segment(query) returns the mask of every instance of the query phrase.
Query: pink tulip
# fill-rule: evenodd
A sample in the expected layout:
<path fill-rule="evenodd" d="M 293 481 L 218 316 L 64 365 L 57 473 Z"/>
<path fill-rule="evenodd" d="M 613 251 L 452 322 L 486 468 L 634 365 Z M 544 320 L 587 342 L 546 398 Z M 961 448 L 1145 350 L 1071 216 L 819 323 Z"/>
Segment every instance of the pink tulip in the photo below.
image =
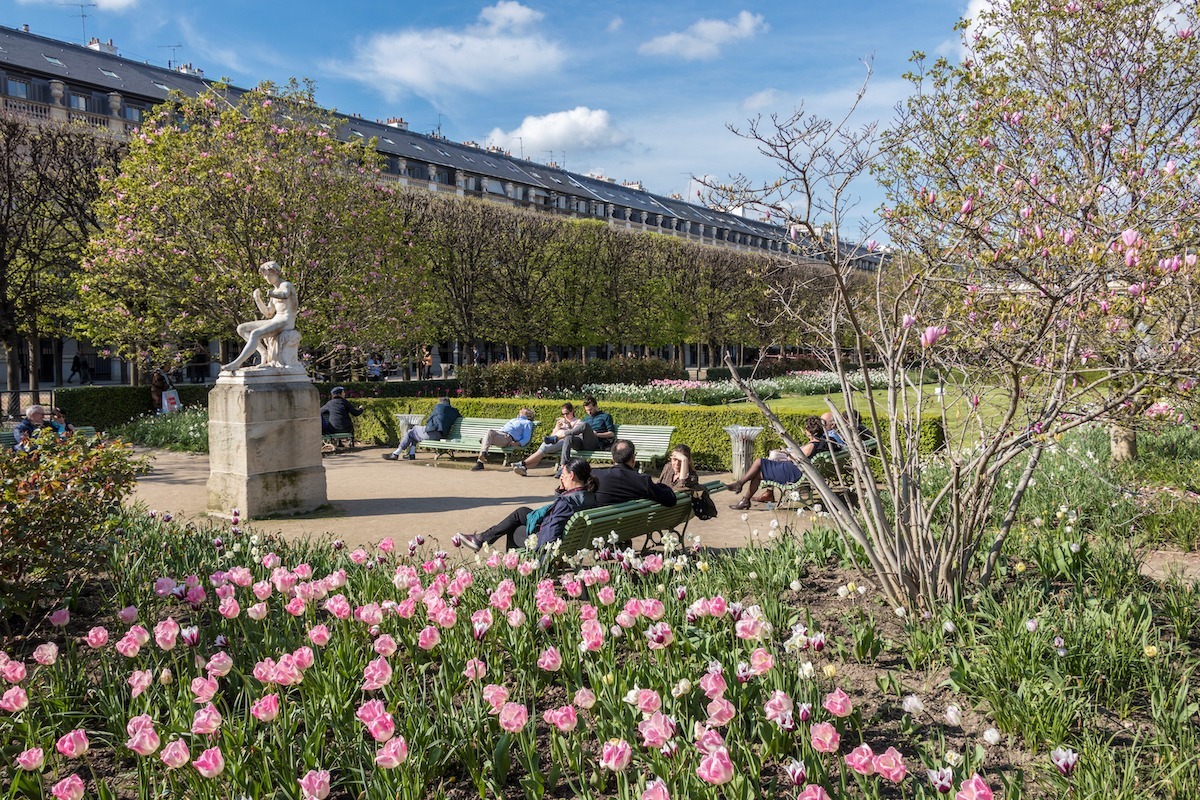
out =
<path fill-rule="evenodd" d="M 383 769 L 392 769 L 398 767 L 406 761 L 408 754 L 406 742 L 402 736 L 396 736 L 384 744 L 377 752 L 374 761 L 377 766 Z"/>
<path fill-rule="evenodd" d="M 153 680 L 153 673 L 149 670 L 134 671 L 127 680 L 133 691 L 131 697 L 136 698 L 146 690 L 151 684 Z"/>
<path fill-rule="evenodd" d="M 268 614 L 268 607 L 263 601 L 252 605 L 246 609 L 246 616 L 255 621 L 262 621 Z"/>
<path fill-rule="evenodd" d="M 648 715 L 652 714 L 660 709 L 662 705 L 661 697 L 656 691 L 649 689 L 639 689 L 634 699 L 636 707 L 644 715 Z"/>
<path fill-rule="evenodd" d="M 323 647 L 327 645 L 331 637 L 328 627 L 323 624 L 319 624 L 310 629 L 308 633 L 309 640 L 316 646 Z"/>
<path fill-rule="evenodd" d="M 573 698 L 574 705 L 585 710 L 591 709 L 596 704 L 596 698 L 593 692 L 586 688 L 579 688 L 576 692 Z"/>
<path fill-rule="evenodd" d="M 9 660 L 0 668 L 0 672 L 5 680 L 10 683 L 21 683 L 27 676 L 27 670 L 25 665 L 22 661 L 16 660 Z"/>
<path fill-rule="evenodd" d="M 58 752 L 67 758 L 78 758 L 83 756 L 89 750 L 89 741 L 85 731 L 81 729 L 75 729 L 60 738 L 56 743 L 56 748 Z"/>
<path fill-rule="evenodd" d="M 1079 758 L 1078 753 L 1069 748 L 1058 747 L 1051 751 L 1050 756 L 1052 762 L 1063 777 L 1068 776 L 1074 771 Z"/>
<path fill-rule="evenodd" d="M 819 752 L 832 753 L 837 751 L 840 743 L 840 736 L 835 727 L 830 723 L 825 722 L 812 725 L 810 731 L 813 749 Z"/>
<path fill-rule="evenodd" d="M 219 748 L 214 747 L 203 751 L 199 757 L 191 763 L 201 775 L 206 778 L 215 778 L 223 771 L 225 764 L 223 756 Z"/>
<path fill-rule="evenodd" d="M 696 770 L 697 776 L 707 783 L 714 785 L 722 785 L 730 781 L 734 774 L 733 764 L 726 749 L 722 747 L 704 756 Z"/>
<path fill-rule="evenodd" d="M 47 642 L 40 645 L 34 650 L 33 657 L 38 664 L 44 666 L 51 666 L 57 661 L 58 655 L 58 649 L 57 645 L 51 642 Z"/>
<path fill-rule="evenodd" d="M 107 629 L 101 626 L 97 626 L 90 629 L 85 639 L 86 644 L 93 649 L 99 649 L 105 646 L 108 641 L 109 635 Z"/>
<path fill-rule="evenodd" d="M 975 773 L 971 777 L 960 784 L 960 790 L 955 796 L 955 800 L 993 800 L 993 792 L 979 775 Z"/>
<path fill-rule="evenodd" d="M 828 711 L 834 716 L 840 718 L 844 718 L 852 713 L 852 704 L 850 699 L 841 688 L 837 688 L 834 692 L 827 694 L 822 705 Z"/>
<path fill-rule="evenodd" d="M 638 729 L 643 738 L 643 747 L 655 749 L 660 748 L 675 735 L 677 727 L 673 719 L 656 710 L 650 717 L 639 724 Z"/>
<path fill-rule="evenodd" d="M 325 770 L 311 770 L 298 780 L 302 795 L 302 800 L 324 800 L 330 792 L 330 772 Z"/>
<path fill-rule="evenodd" d="M 797 796 L 797 800 L 830 800 L 830 797 L 822 786 L 815 784 L 809 784 Z"/>
<path fill-rule="evenodd" d="M 640 800 L 670 800 L 670 795 L 665 784 L 662 779 L 657 779 L 649 784 L 640 796 Z"/>
<path fill-rule="evenodd" d="M 126 625 L 131 624 L 136 620 L 138 613 L 138 609 L 134 606 L 127 606 L 119 611 L 117 615 L 119 620 Z"/>
<path fill-rule="evenodd" d="M 903 781 L 907 774 L 907 769 L 902 756 L 894 747 L 890 747 L 882 754 L 875 756 L 874 761 L 875 771 L 886 780 L 896 784 Z"/>
<path fill-rule="evenodd" d="M 431 626 L 427 626 L 419 632 L 418 641 L 418 646 L 424 650 L 430 650 L 440 642 L 440 634 L 437 628 Z"/>
<path fill-rule="evenodd" d="M 858 746 L 844 757 L 845 763 L 855 772 L 861 775 L 868 776 L 874 774 L 875 770 L 874 759 L 874 755 L 870 746 L 864 743 Z"/>
<path fill-rule="evenodd" d="M 727 688 L 727 684 L 720 672 L 710 671 L 705 674 L 699 681 L 700 686 L 705 695 L 711 699 L 714 699 L 723 695 Z"/>
<path fill-rule="evenodd" d="M 695 723 L 694 737 L 695 745 L 701 753 L 710 754 L 718 749 L 725 747 L 725 742 L 719 731 L 707 727 L 701 723 Z"/>
<path fill-rule="evenodd" d="M 279 703 L 278 696 L 274 694 L 270 694 L 264 696 L 252 704 L 251 709 L 251 714 L 260 722 L 270 722 L 277 718 L 279 711 Z"/>
<path fill-rule="evenodd" d="M 616 600 L 615 590 L 610 586 L 603 586 L 598 593 L 598 598 L 601 603 L 606 606 L 612 605 Z"/>
<path fill-rule="evenodd" d="M 68 777 L 56 783 L 51 790 L 51 794 L 58 800 L 80 800 L 84 797 L 85 791 L 85 786 L 81 778 L 77 774 L 73 774 Z"/>
<path fill-rule="evenodd" d="M 43 748 L 30 748 L 19 753 L 16 758 L 16 763 L 22 770 L 29 771 L 39 771 L 44 765 L 45 760 Z"/>
<path fill-rule="evenodd" d="M 721 727 L 729 723 L 736 716 L 736 710 L 733 704 L 728 700 L 723 697 L 717 697 L 710 702 L 707 707 L 708 718 L 706 724 L 711 727 Z"/>
<path fill-rule="evenodd" d="M 155 641 L 162 650 L 172 650 L 176 645 L 176 641 L 180 628 L 173 618 L 168 618 L 156 625 L 154 631 Z"/>
<path fill-rule="evenodd" d="M 157 750 L 160 744 L 160 739 L 154 729 L 152 720 L 148 714 L 132 718 L 127 724 L 127 732 L 130 738 L 126 743 L 127 748 L 142 756 L 149 756 Z"/>
<path fill-rule="evenodd" d="M 763 648 L 758 648 L 751 653 L 750 661 L 751 671 L 755 676 L 761 676 L 774 667 L 774 659 L 770 652 Z"/>
<path fill-rule="evenodd" d="M 384 713 L 367 724 L 367 730 L 374 740 L 378 742 L 385 742 L 392 738 L 395 733 L 395 723 L 392 715 L 388 713 Z"/>
<path fill-rule="evenodd" d="M 362 691 L 371 691 L 379 689 L 388 684 L 392 677 L 392 668 L 385 658 L 380 657 L 368 663 L 364 670 L 364 683 L 362 687 Z"/>
<path fill-rule="evenodd" d="M 21 711 L 28 707 L 29 701 L 28 695 L 22 687 L 18 686 L 13 686 L 0 697 L 0 710 L 10 713 L 16 713 Z"/>
<path fill-rule="evenodd" d="M 190 688 L 193 695 L 193 702 L 202 705 L 211 702 L 218 689 L 217 681 L 211 678 L 200 676 L 195 678 L 191 681 Z"/>
<path fill-rule="evenodd" d="M 786 718 L 790 718 L 794 710 L 794 704 L 791 698 L 783 691 L 775 690 L 764 704 L 764 712 L 767 720 L 779 724 Z"/>
<path fill-rule="evenodd" d="M 546 710 L 543 714 L 543 719 L 549 724 L 555 726 L 561 733 L 568 733 L 572 731 L 576 728 L 578 721 L 578 717 L 574 707 L 571 705 L 565 705 L 555 709 Z"/>
<path fill-rule="evenodd" d="M 186 745 L 181 739 L 175 739 L 166 745 L 160 754 L 160 758 L 168 769 L 177 769 L 187 764 L 190 758 L 190 754 Z"/>
<path fill-rule="evenodd" d="M 221 714 L 211 702 L 196 711 L 191 728 L 192 733 L 198 735 L 203 735 L 212 734 L 218 731 L 223 721 Z"/>
<path fill-rule="evenodd" d="M 602 747 L 599 764 L 601 768 L 617 772 L 621 772 L 628 768 L 631 760 L 632 749 L 628 742 L 622 739 L 609 739 Z"/>
<path fill-rule="evenodd" d="M 141 646 L 136 638 L 126 633 L 116 644 L 115 648 L 119 654 L 127 658 L 132 658 L 137 656 L 140 651 Z"/>
<path fill-rule="evenodd" d="M 70 619 L 70 611 L 64 608 L 55 611 L 50 614 L 49 619 L 52 625 L 59 627 L 67 625 Z"/>
<path fill-rule="evenodd" d="M 232 670 L 233 664 L 232 658 L 225 651 L 221 651 L 216 653 L 210 658 L 205 667 L 206 672 L 211 676 L 222 677 L 226 675 Z"/>
<path fill-rule="evenodd" d="M 792 759 L 789 763 L 784 766 L 784 772 L 793 787 L 800 787 L 806 782 L 807 776 L 805 765 L 800 760 Z"/>
<path fill-rule="evenodd" d="M 545 671 L 554 672 L 559 670 L 562 665 L 562 657 L 556 647 L 551 646 L 541 653 L 536 663 L 539 668 Z"/>
<path fill-rule="evenodd" d="M 467 663 L 463 673 L 469 680 L 479 680 L 486 676 L 487 672 L 487 668 L 485 663 L 478 659 L 470 659 Z"/>
<path fill-rule="evenodd" d="M 499 725 L 504 730 L 511 733 L 519 732 L 526 724 L 528 717 L 528 709 L 522 704 L 510 702 L 506 702 L 499 711 L 498 716 Z"/>

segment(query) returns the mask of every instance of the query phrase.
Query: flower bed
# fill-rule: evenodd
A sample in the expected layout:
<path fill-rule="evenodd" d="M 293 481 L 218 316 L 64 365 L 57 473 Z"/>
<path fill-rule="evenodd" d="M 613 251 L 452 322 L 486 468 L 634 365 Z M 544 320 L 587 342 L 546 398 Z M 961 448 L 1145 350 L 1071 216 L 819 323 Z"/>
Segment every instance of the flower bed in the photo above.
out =
<path fill-rule="evenodd" d="M 671 380 L 650 380 L 646 385 L 620 384 L 588 384 L 583 387 L 584 394 L 592 394 L 602 400 L 661 404 L 682 402 L 703 405 L 715 405 L 744 400 L 745 394 L 730 380 L 718 381 Z M 835 372 L 824 371 L 796 371 L 774 379 L 750 381 L 752 386 L 762 399 L 768 399 L 785 395 L 806 395 L 825 394 L 840 391 L 841 385 Z M 860 374 L 850 379 L 851 388 L 858 390 L 865 388 L 865 381 Z M 883 377 L 879 371 L 871 371 L 868 376 L 874 385 L 882 385 Z"/>

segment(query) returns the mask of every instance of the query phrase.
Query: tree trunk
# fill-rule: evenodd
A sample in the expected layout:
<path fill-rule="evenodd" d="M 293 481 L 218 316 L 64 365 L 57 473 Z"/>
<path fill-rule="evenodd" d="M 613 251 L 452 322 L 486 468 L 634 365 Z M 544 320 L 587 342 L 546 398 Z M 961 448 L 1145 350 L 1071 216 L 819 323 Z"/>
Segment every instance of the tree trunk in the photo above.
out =
<path fill-rule="evenodd" d="M 4 339 L 3 346 L 6 362 L 6 391 L 3 415 L 12 418 L 19 418 L 22 414 L 20 399 L 20 389 L 21 385 L 19 355 L 19 341 L 14 333 Z"/>
<path fill-rule="evenodd" d="M 1123 427 L 1113 423 L 1110 427 L 1110 455 L 1113 463 L 1131 462 L 1137 460 L 1137 435 L 1135 430 Z"/>
<path fill-rule="evenodd" d="M 26 338 L 28 353 L 29 378 L 28 380 L 30 393 L 34 403 L 41 404 L 40 391 L 40 360 L 41 356 L 39 339 L 34 335 Z"/>

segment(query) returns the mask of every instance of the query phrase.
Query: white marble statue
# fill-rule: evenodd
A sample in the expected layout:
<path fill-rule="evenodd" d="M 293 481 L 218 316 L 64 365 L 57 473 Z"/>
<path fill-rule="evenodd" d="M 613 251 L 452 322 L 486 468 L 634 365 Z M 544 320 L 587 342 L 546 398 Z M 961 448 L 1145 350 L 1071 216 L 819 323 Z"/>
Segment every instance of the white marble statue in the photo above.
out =
<path fill-rule="evenodd" d="M 270 302 L 265 302 L 259 289 L 254 290 L 253 297 L 264 319 L 245 322 L 238 325 L 237 332 L 247 343 L 237 358 L 222 367 L 222 371 L 235 371 L 254 353 L 258 352 L 261 358 L 260 367 L 304 369 L 299 361 L 298 350 L 301 336 L 295 329 L 295 322 L 298 315 L 298 301 L 295 289 L 291 283 L 284 280 L 281 269 L 275 261 L 263 263 L 259 268 L 259 272 L 273 287 L 267 293 Z"/>

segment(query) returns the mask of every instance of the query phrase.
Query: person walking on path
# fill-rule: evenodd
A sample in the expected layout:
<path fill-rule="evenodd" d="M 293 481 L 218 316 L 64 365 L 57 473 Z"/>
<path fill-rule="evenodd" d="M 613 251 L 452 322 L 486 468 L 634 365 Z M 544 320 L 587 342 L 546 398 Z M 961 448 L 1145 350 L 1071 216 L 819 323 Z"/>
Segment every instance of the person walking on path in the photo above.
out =
<path fill-rule="evenodd" d="M 83 375 L 81 367 L 82 361 L 80 354 L 76 353 L 73 358 L 71 370 L 66 383 L 71 384 L 75 375 L 80 375 L 81 385 L 83 382 Z"/>
<path fill-rule="evenodd" d="M 498 430 L 488 430 L 481 439 L 481 449 L 476 463 L 470 470 L 475 471 L 482 471 L 485 467 L 484 460 L 490 447 L 494 446 L 503 447 L 524 447 L 528 445 L 532 437 L 534 417 L 534 412 L 528 408 L 521 408 L 517 417 L 510 420 Z"/>

